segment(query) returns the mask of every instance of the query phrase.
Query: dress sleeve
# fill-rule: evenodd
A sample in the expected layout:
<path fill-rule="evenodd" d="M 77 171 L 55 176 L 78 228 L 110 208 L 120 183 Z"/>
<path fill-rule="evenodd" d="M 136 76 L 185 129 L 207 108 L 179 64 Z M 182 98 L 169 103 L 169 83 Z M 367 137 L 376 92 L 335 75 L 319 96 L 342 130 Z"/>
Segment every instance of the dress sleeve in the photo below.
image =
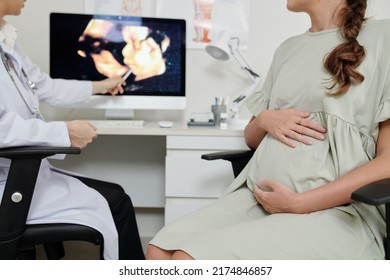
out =
<path fill-rule="evenodd" d="M 256 92 L 249 97 L 248 98 L 245 103 L 248 109 L 253 115 L 254 116 L 256 116 L 261 112 L 267 109 L 269 104 L 269 100 L 263 92 L 262 90 Z"/>
<path fill-rule="evenodd" d="M 269 108 L 269 104 L 270 96 L 271 91 L 273 82 L 273 76 L 274 62 L 273 62 L 269 70 L 265 80 L 262 86 L 262 88 L 251 95 L 246 99 L 245 104 L 250 112 L 255 116 L 256 116 L 261 112 Z"/>
<path fill-rule="evenodd" d="M 384 121 L 390 118 L 390 62 L 387 69 L 389 69 L 385 80 L 385 85 L 378 109 L 377 109 L 375 117 L 375 123 L 379 123 Z"/>
<path fill-rule="evenodd" d="M 388 100 L 385 100 L 380 104 L 376 114 L 375 121 L 375 123 L 379 123 L 384 121 L 390 118 L 390 99 L 386 99 Z"/>
<path fill-rule="evenodd" d="M 246 99 L 245 103 L 249 111 L 255 116 L 256 116 L 263 111 L 269 109 L 270 107 L 271 94 L 275 78 L 279 69 L 281 64 L 280 59 L 282 52 L 280 45 L 275 51 L 273 57 L 272 62 L 265 79 L 263 84 L 260 90 L 254 93 Z"/>
<path fill-rule="evenodd" d="M 384 51 L 379 55 L 380 59 L 379 60 L 380 65 L 377 67 L 384 71 L 383 78 L 379 78 L 380 82 L 377 83 L 384 86 L 380 86 L 379 89 L 381 94 L 379 98 L 379 105 L 377 108 L 374 121 L 376 125 L 390 118 L 390 54 L 387 48 L 383 48 Z M 384 24 L 386 26 L 383 33 L 380 38 L 382 40 L 377 42 L 377 46 L 388 46 L 390 43 L 390 20 L 386 20 Z"/>

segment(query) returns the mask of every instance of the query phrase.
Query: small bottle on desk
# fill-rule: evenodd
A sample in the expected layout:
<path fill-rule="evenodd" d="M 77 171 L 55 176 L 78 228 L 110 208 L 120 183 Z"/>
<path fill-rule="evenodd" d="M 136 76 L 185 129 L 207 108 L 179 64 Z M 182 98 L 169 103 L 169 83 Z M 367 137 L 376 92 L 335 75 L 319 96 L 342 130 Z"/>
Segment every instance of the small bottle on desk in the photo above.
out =
<path fill-rule="evenodd" d="M 228 115 L 226 112 L 222 112 L 220 115 L 220 129 L 227 129 L 228 125 L 227 123 Z"/>

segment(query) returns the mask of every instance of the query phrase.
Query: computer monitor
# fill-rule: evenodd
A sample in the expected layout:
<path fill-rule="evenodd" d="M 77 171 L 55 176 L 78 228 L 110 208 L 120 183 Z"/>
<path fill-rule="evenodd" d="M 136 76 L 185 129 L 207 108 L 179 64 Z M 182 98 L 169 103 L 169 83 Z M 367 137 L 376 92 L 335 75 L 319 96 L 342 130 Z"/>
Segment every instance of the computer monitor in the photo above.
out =
<path fill-rule="evenodd" d="M 132 118 L 132 110 L 140 109 L 147 110 L 180 110 L 185 109 L 186 103 L 185 81 L 186 51 L 186 20 L 175 19 L 83 14 L 60 13 L 50 13 L 50 75 L 54 78 L 89 80 L 99 80 L 118 75 L 130 74 L 126 80 L 125 91 L 123 95 L 112 96 L 108 94 L 94 95 L 90 103 L 81 106 L 90 108 L 103 109 L 120 118 Z"/>

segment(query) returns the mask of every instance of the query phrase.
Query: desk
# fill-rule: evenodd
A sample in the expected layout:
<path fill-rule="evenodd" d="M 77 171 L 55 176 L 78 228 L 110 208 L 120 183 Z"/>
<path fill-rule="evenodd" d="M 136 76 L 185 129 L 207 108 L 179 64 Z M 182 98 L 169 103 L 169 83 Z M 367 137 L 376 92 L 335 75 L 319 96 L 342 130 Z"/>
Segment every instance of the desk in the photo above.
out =
<path fill-rule="evenodd" d="M 160 128 L 157 123 L 146 122 L 143 128 L 98 128 L 98 138 L 84 149 L 79 156 L 68 156 L 62 161 L 51 161 L 55 166 L 102 180 L 107 180 L 119 183 L 131 197 L 134 205 L 138 211 L 144 213 L 138 218 L 141 235 L 153 236 L 161 226 L 216 199 L 231 182 L 233 177 L 230 165 L 227 161 L 208 162 L 200 158 L 201 154 L 217 151 L 247 149 L 243 136 L 243 131 L 242 127 L 223 130 L 212 127 L 189 127 L 184 123 L 175 123 L 172 128 Z M 161 221 L 150 220 L 149 214 L 155 214 L 159 213 Z M 144 223 L 155 223 L 157 228 L 147 229 L 142 232 L 142 228 L 149 227 Z"/>
<path fill-rule="evenodd" d="M 174 126 L 170 128 L 163 128 L 159 127 L 157 122 L 146 122 L 142 128 L 125 128 L 121 127 L 103 128 L 98 128 L 98 135 L 128 135 L 155 136 L 170 136 L 174 135 L 183 136 L 214 136 L 243 137 L 243 127 L 230 127 L 227 129 L 220 129 L 215 127 L 203 126 L 195 127 L 197 126 L 189 126 L 185 123 L 180 122 L 174 123 Z"/>

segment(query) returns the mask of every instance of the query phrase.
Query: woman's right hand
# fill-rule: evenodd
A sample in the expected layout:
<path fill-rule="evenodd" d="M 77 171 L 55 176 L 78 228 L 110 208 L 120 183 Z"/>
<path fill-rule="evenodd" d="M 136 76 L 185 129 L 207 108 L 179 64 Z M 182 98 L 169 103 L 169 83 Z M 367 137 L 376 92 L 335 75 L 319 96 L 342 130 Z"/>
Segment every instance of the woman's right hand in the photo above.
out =
<path fill-rule="evenodd" d="M 84 148 L 85 147 L 94 140 L 97 136 L 96 127 L 89 122 L 87 121 L 79 120 L 76 120 L 72 121 L 67 121 L 66 123 L 68 131 L 71 144 L 72 147 Z"/>
<path fill-rule="evenodd" d="M 294 148 L 296 145 L 294 140 L 311 146 L 312 142 L 309 137 L 319 140 L 324 140 L 325 138 L 326 128 L 309 119 L 310 113 L 294 109 L 281 109 L 279 110 L 267 110 L 260 113 L 255 120 L 259 126 L 276 139 L 290 147 Z"/>

